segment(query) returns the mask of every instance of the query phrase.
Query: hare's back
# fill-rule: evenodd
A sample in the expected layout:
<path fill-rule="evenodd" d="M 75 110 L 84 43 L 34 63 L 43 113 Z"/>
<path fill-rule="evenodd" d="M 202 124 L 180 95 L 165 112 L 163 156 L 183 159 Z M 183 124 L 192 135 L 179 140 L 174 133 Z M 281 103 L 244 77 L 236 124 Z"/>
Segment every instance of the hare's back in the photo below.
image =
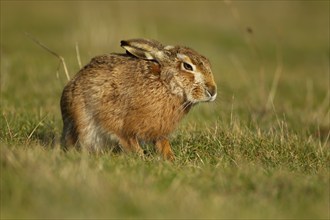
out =
<path fill-rule="evenodd" d="M 87 65 L 83 67 L 78 74 L 80 73 L 84 74 L 93 73 L 101 71 L 111 72 L 119 68 L 122 70 L 120 71 L 126 71 L 123 67 L 127 68 L 131 66 L 135 66 L 138 61 L 136 58 L 126 54 L 107 54 L 98 56 L 92 58 L 90 62 Z"/>
<path fill-rule="evenodd" d="M 67 85 L 63 92 L 69 95 L 69 99 L 77 99 L 80 97 L 87 103 L 92 106 L 96 105 L 100 105 L 100 103 L 106 103 L 106 106 L 121 103 L 126 103 L 132 98 L 133 94 L 141 92 L 146 89 L 142 88 L 146 82 L 146 78 L 155 77 L 156 78 L 160 76 L 151 76 L 147 73 L 153 72 L 154 68 L 155 62 L 143 60 L 126 54 L 107 54 L 92 58 L 90 62 L 81 69 Z"/>
<path fill-rule="evenodd" d="M 125 84 L 124 81 L 130 80 L 134 81 L 135 77 L 133 73 L 136 68 L 138 60 L 135 58 L 128 55 L 122 54 L 105 54 L 107 55 L 102 55 L 92 58 L 90 62 L 81 69 L 67 85 L 69 87 L 82 87 L 85 91 L 96 90 L 103 88 L 109 84 L 107 83 Z"/>

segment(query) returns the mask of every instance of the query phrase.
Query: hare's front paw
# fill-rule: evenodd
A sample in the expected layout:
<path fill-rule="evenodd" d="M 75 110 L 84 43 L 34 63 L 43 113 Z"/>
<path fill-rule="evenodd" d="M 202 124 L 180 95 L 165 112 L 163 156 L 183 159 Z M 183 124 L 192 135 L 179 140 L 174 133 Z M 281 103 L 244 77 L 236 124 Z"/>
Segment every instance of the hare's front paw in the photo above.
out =
<path fill-rule="evenodd" d="M 170 161 L 174 161 L 175 159 L 175 157 L 170 145 L 169 141 L 166 139 L 160 139 L 155 142 L 155 144 L 156 148 L 159 154 L 161 154 L 164 159 Z"/>
<path fill-rule="evenodd" d="M 135 138 L 129 138 L 117 137 L 119 138 L 119 142 L 121 147 L 124 152 L 127 152 L 136 153 L 141 156 L 145 156 L 144 155 L 142 148 L 141 148 L 139 143 L 137 139 Z"/>

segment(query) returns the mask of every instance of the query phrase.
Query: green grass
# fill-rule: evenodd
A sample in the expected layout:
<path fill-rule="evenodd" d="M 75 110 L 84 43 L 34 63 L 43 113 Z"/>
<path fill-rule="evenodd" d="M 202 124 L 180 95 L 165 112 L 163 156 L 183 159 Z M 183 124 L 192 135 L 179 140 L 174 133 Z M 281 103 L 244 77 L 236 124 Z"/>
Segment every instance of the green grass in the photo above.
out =
<path fill-rule="evenodd" d="M 330 109 L 329 68 L 329 1 L 235 1 L 230 4 L 223 2 L 128 2 L 37 2 L 1 1 L 1 113 L 0 117 L 1 167 L 1 218 L 212 218 L 299 218 L 322 219 L 329 218 Z M 172 135 L 171 142 L 177 159 L 173 164 L 161 160 L 150 145 L 142 146 L 150 153 L 144 158 L 109 151 L 98 155 L 88 155 L 83 152 L 71 151 L 65 152 L 60 149 L 58 142 L 62 127 L 59 103 L 61 92 L 66 82 L 65 75 L 61 67 L 56 75 L 59 62 L 25 36 L 23 32 L 29 32 L 66 59 L 71 77 L 79 68 L 76 60 L 75 43 L 79 45 L 82 62 L 87 63 L 93 56 L 110 52 L 120 52 L 119 40 L 137 37 L 154 38 L 169 44 L 184 44 L 192 47 L 211 59 L 215 78 L 218 83 L 219 97 L 215 103 L 201 104 L 195 107 Z"/>

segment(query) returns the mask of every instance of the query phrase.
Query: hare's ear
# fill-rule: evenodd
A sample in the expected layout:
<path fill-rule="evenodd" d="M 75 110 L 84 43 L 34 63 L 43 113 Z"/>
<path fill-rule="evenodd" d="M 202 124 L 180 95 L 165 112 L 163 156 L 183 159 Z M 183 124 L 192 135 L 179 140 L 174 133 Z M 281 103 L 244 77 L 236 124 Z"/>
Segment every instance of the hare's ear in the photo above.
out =
<path fill-rule="evenodd" d="M 153 60 L 160 61 L 162 60 L 164 56 L 163 49 L 164 48 L 162 44 L 158 42 L 153 40 L 143 39 L 133 39 L 131 40 L 125 40 L 121 41 L 121 47 L 122 47 L 128 52 L 134 56 L 138 58 L 149 60 Z"/>

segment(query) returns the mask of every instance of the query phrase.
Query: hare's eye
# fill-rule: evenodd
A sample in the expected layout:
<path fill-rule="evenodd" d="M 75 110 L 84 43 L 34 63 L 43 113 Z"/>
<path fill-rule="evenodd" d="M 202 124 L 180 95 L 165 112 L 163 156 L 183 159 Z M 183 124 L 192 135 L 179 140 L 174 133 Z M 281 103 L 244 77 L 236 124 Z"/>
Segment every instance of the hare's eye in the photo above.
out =
<path fill-rule="evenodd" d="M 183 65 L 183 66 L 186 70 L 191 71 L 193 70 L 193 67 L 189 64 L 184 62 Z"/>

